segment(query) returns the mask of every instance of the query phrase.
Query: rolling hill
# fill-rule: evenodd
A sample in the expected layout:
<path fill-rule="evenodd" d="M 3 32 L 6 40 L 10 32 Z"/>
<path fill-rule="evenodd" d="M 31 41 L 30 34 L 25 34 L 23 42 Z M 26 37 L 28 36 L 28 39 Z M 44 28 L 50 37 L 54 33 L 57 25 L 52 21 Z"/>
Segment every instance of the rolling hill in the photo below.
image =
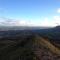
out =
<path fill-rule="evenodd" d="M 1 46 L 3 47 L 0 47 L 0 60 L 20 60 L 18 59 L 23 60 L 41 60 L 39 59 L 43 60 L 43 58 L 47 59 L 45 58 L 52 60 L 53 59 L 57 59 L 55 60 L 59 59 L 60 59 L 60 58 L 58 58 L 60 55 L 60 48 L 56 47 L 52 44 L 49 42 L 50 41 L 43 38 L 41 36 L 35 35 L 37 36 L 33 35 L 28 35 L 30 36 L 25 36 L 25 38 L 21 37 L 23 38 L 19 38 L 19 36 L 15 37 L 15 40 L 8 40 L 7 38 L 3 38 L 6 40 L 0 41 L 0 46 Z M 43 52 L 43 56 L 42 54 Z M 12 39 L 12 38 L 11 37 L 11 39 Z M 2 44 L 3 45 L 1 45 L 1 44 Z M 47 55 L 47 56 L 46 57 L 46 55 Z"/>
<path fill-rule="evenodd" d="M 42 29 L 30 30 L 12 30 L 4 31 L 0 31 L 0 60 L 60 60 L 60 38 L 57 37 L 60 37 L 60 32 L 59 34 L 60 30 L 59 31 L 60 28 L 59 27 L 55 27 L 55 28 L 46 29 Z"/>

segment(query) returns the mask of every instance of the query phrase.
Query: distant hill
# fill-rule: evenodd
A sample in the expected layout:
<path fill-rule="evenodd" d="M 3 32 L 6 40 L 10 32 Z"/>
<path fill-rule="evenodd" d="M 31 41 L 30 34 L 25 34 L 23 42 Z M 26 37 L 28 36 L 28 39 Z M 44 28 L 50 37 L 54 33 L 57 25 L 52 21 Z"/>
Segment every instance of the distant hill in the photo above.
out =
<path fill-rule="evenodd" d="M 34 30 L 38 29 L 36 30 L 41 29 L 47 29 L 51 27 L 44 27 L 38 26 L 40 27 L 36 26 L 0 26 L 0 31 L 4 31 L 11 30 Z"/>
<path fill-rule="evenodd" d="M 8 27 L 7 26 L 3 27 L 0 27 L 0 38 L 7 37 L 5 38 L 10 37 L 15 37 L 16 35 L 19 36 L 24 35 L 25 36 L 26 35 L 37 34 L 44 37 L 44 38 L 48 38 L 51 42 L 54 42 L 55 45 L 55 43 L 60 44 L 60 26 L 52 27 L 54 28 L 50 27 L 25 27 L 27 26 L 23 27 L 25 26 L 21 27 L 23 26 L 17 26 L 19 27 L 16 26 L 12 27 L 14 26 L 10 27 L 12 26 Z"/>

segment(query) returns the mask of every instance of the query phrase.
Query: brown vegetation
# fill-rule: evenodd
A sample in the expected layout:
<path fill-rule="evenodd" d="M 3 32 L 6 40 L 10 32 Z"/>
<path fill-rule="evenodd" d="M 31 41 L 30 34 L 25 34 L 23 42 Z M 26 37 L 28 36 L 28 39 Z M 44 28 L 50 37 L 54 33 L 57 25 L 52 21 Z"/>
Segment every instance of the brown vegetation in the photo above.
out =
<path fill-rule="evenodd" d="M 35 39 L 35 42 L 40 45 L 41 45 L 46 48 L 50 50 L 51 52 L 56 54 L 60 56 L 60 48 L 59 48 L 55 46 L 51 43 L 50 44 L 49 40 L 47 40 L 41 37 L 37 36 Z"/>

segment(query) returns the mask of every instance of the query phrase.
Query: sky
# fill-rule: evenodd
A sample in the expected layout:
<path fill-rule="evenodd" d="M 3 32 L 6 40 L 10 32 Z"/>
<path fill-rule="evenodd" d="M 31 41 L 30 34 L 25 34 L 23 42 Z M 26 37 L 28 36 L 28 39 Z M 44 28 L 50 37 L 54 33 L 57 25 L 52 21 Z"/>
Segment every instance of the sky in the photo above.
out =
<path fill-rule="evenodd" d="M 0 0 L 0 26 L 53 26 L 51 27 L 55 26 L 60 25 L 60 0 Z"/>

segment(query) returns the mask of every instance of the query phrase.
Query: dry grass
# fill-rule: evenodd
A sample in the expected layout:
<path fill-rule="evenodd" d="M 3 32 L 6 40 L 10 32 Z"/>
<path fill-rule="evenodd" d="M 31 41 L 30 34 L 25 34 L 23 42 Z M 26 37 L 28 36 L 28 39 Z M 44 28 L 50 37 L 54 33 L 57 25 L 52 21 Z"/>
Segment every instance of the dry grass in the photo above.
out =
<path fill-rule="evenodd" d="M 59 57 L 60 55 L 60 48 L 59 48 L 55 46 L 47 40 L 46 40 L 43 38 L 38 36 L 35 38 L 35 42 L 39 45 L 43 45 L 42 46 L 48 49 L 53 53 L 58 55 Z"/>

